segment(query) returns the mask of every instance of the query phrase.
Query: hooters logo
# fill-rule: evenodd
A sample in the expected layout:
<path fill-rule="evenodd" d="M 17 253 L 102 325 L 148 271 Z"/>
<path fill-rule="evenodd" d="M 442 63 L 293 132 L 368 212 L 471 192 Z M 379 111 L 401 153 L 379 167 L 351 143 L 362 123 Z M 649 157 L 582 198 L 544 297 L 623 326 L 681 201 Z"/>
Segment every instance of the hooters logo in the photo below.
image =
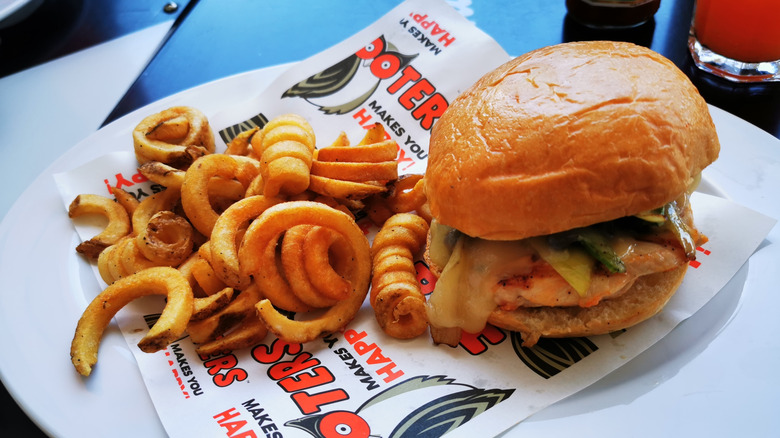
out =
<path fill-rule="evenodd" d="M 365 102 L 378 88 L 382 80 L 388 79 L 395 75 L 411 62 L 418 54 L 408 55 L 400 53 L 394 46 L 386 41 L 384 36 L 380 36 L 354 54 L 320 72 L 313 75 L 291 87 L 282 94 L 282 98 L 289 98 L 298 97 L 317 107 L 326 114 L 346 114 L 356 109 Z"/>
<path fill-rule="evenodd" d="M 511 396 L 513 389 L 483 389 L 459 383 L 445 376 L 417 376 L 404 381 L 390 387 L 368 400 L 354 412 L 341 410 L 303 417 L 286 422 L 285 426 L 299 428 L 318 438 L 346 438 L 391 437 L 440 436 L 455 429 L 462 424 Z M 410 411 L 406 409 L 398 409 L 398 406 L 417 406 Z"/>

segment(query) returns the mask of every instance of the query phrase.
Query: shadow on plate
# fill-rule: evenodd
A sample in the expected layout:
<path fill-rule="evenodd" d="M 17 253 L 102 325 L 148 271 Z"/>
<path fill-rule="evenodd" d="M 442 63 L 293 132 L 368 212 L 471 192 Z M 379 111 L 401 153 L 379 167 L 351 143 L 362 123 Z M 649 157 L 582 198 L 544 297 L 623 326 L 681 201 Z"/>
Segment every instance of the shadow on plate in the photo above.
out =
<path fill-rule="evenodd" d="M 527 422 L 551 420 L 593 412 L 619 405 L 627 405 L 674 376 L 684 367 L 706 349 L 711 342 L 729 325 L 739 308 L 744 286 L 748 275 L 748 263 L 745 263 L 725 287 L 696 313 L 682 322 L 663 339 L 624 365 L 587 388 L 545 409 L 526 420 Z"/>

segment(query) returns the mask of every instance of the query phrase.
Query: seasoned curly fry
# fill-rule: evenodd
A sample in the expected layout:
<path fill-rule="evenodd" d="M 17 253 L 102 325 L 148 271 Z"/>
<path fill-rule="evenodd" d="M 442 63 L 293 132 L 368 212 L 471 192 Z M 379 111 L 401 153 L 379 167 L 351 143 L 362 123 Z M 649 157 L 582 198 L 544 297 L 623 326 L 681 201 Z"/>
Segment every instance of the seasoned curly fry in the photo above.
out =
<path fill-rule="evenodd" d="M 116 245 L 119 247 L 115 254 L 120 260 L 121 275 L 118 279 L 141 271 L 153 267 L 161 265 L 146 258 L 140 250 L 135 238 L 128 238 L 121 241 Z"/>
<path fill-rule="evenodd" d="M 290 286 L 294 295 L 311 307 L 318 308 L 330 307 L 339 301 L 348 297 L 352 288 L 350 282 L 344 278 L 351 264 L 345 263 L 351 259 L 352 254 L 343 237 L 331 229 L 313 225 L 305 224 L 295 226 L 285 232 L 281 247 L 281 259 L 284 275 Z M 333 258 L 329 255 L 333 251 Z M 339 266 L 332 266 L 332 262 Z"/>
<path fill-rule="evenodd" d="M 207 298 L 223 292 L 228 286 L 218 278 L 212 267 L 210 258 L 203 256 L 209 254 L 209 250 L 210 242 L 205 242 L 198 250 L 194 252 L 184 261 L 177 268 L 187 279 L 193 289 L 194 296 L 198 298 Z"/>
<path fill-rule="evenodd" d="M 261 171 L 264 183 L 264 195 L 270 197 L 281 195 L 294 195 L 305 191 L 309 185 L 309 175 L 316 143 L 314 131 L 306 120 L 300 116 L 293 114 L 287 114 L 275 118 L 269 121 L 262 130 L 252 137 L 251 142 L 254 153 L 259 155 L 262 164 Z"/>
<path fill-rule="evenodd" d="M 156 161 L 180 169 L 185 169 L 197 158 L 215 152 L 214 136 L 207 119 L 199 110 L 190 107 L 180 106 L 170 108 L 144 118 L 133 131 L 134 148 L 137 160 L 141 163 Z"/>
<path fill-rule="evenodd" d="M 193 251 L 193 230 L 189 222 L 184 218 L 170 211 L 160 211 L 151 217 L 146 227 L 136 235 L 136 244 L 144 257 L 159 265 L 176 266 L 185 260 Z"/>
<path fill-rule="evenodd" d="M 106 197 L 88 194 L 81 194 L 76 197 L 70 205 L 68 213 L 70 218 L 91 214 L 103 215 L 108 221 L 107 226 L 98 234 L 90 239 L 83 242 L 77 246 L 76 251 L 92 259 L 97 259 L 99 255 L 104 249 L 113 244 L 123 237 L 130 233 L 131 227 L 129 215 L 123 206 Z"/>
<path fill-rule="evenodd" d="M 187 281 L 176 269 L 165 267 L 155 267 L 115 282 L 93 299 L 84 312 L 77 326 L 71 347 L 71 360 L 76 369 L 81 375 L 88 376 L 96 363 L 99 344 L 104 331 L 118 310 L 137 298 L 149 295 L 166 295 L 167 301 L 159 319 L 137 345 L 144 352 L 158 351 L 174 340 L 182 336 L 192 313 L 193 307 L 192 291 Z"/>
<path fill-rule="evenodd" d="M 281 266 L 292 293 L 297 297 L 305 304 L 314 308 L 319 308 L 328 307 L 334 305 L 337 301 L 321 295 L 312 284 L 306 271 L 303 257 L 304 251 L 304 242 L 307 234 L 311 231 L 314 226 L 307 224 L 294 226 L 285 232 L 281 247 Z"/>
<path fill-rule="evenodd" d="M 170 188 L 154 194 L 142 200 L 136 208 L 132 217 L 132 226 L 133 234 L 136 235 L 146 229 L 152 217 L 156 214 L 162 211 L 172 211 L 180 200 L 180 191 L 175 188 Z"/>
<path fill-rule="evenodd" d="M 216 313 L 229 304 L 235 292 L 233 288 L 226 287 L 221 290 L 206 297 L 199 297 L 194 298 L 193 312 L 190 321 L 196 321 L 205 319 Z"/>
<path fill-rule="evenodd" d="M 277 240 L 268 241 L 265 247 L 256 246 L 257 254 L 250 254 L 250 250 L 245 247 L 243 241 L 239 251 L 239 257 L 241 261 L 243 273 L 254 277 L 262 289 L 267 299 L 272 301 L 276 307 L 290 312 L 301 313 L 311 311 L 312 307 L 299 298 L 293 291 L 285 275 L 277 246 Z"/>
<path fill-rule="evenodd" d="M 383 140 L 383 141 L 371 144 L 345 147 L 345 145 L 327 147 L 318 150 L 317 160 L 324 162 L 361 162 L 378 163 L 395 160 L 398 148 L 396 142 L 389 140 Z"/>
<path fill-rule="evenodd" d="M 199 254 L 199 257 L 191 263 L 190 270 L 192 276 L 205 295 L 209 296 L 218 293 L 226 287 L 229 286 L 221 280 L 214 270 L 210 262 Z"/>
<path fill-rule="evenodd" d="M 119 279 L 148 268 L 158 266 L 176 266 L 189 256 L 194 246 L 191 226 L 187 221 L 172 212 L 179 200 L 179 191 L 171 188 L 147 197 L 135 206 L 130 222 L 132 229 L 130 233 L 105 249 L 98 258 L 97 263 L 100 276 L 108 285 Z"/>
<path fill-rule="evenodd" d="M 385 183 L 394 180 L 398 177 L 396 158 L 398 147 L 394 140 L 385 139 L 384 127 L 378 123 L 367 130 L 361 142 L 354 146 L 348 146 L 348 141 L 341 136 L 329 147 L 323 148 L 317 151 L 316 158 L 312 164 L 309 190 L 339 199 L 362 199 L 374 194 L 382 193 L 386 191 Z"/>
<path fill-rule="evenodd" d="M 245 198 L 232 205 L 221 214 L 213 227 L 209 246 L 210 250 L 210 261 L 218 277 L 226 284 L 239 289 L 246 286 L 250 281 L 249 276 L 241 274 L 238 255 L 238 245 L 249 222 L 257 217 L 269 207 L 278 203 L 278 199 L 259 195 Z"/>
<path fill-rule="evenodd" d="M 252 346 L 260 342 L 267 336 L 268 330 L 264 323 L 258 318 L 253 315 L 248 315 L 225 335 L 210 341 L 200 344 L 195 351 L 200 355 L 207 356 L 214 354 L 227 352 Z"/>
<path fill-rule="evenodd" d="M 208 200 L 212 210 L 218 215 L 234 203 L 243 198 L 246 191 L 245 186 L 240 182 L 236 180 L 222 178 L 217 176 L 210 179 L 207 185 Z"/>
<path fill-rule="evenodd" d="M 387 201 L 391 210 L 396 213 L 402 213 L 416 211 L 427 201 L 424 191 L 424 186 L 423 175 L 417 174 L 412 174 L 408 175 L 404 175 L 400 177 L 390 185 Z"/>
<path fill-rule="evenodd" d="M 260 127 L 255 127 L 240 133 L 227 145 L 225 153 L 229 155 L 249 156 L 256 159 L 260 158 L 251 147 L 251 138 L 259 131 Z"/>
<path fill-rule="evenodd" d="M 254 283 L 236 295 L 231 302 L 216 312 L 204 318 L 196 320 L 191 319 L 187 327 L 187 332 L 194 343 L 201 344 L 209 342 L 221 336 L 241 322 L 247 317 L 255 317 L 255 313 L 254 306 L 264 297 Z"/>
<path fill-rule="evenodd" d="M 122 270 L 120 272 L 121 264 L 120 259 L 116 256 L 116 252 L 119 246 L 118 244 L 113 244 L 101 252 L 97 261 L 98 270 L 102 280 L 107 284 L 110 284 L 123 276 Z"/>
<path fill-rule="evenodd" d="M 389 161 L 373 163 L 371 162 L 337 162 L 315 161 L 312 165 L 311 174 L 326 178 L 337 179 L 345 181 L 355 181 L 359 182 L 372 181 L 387 181 L 397 178 L 397 163 L 394 161 Z"/>
<path fill-rule="evenodd" d="M 330 228 L 322 227 L 314 227 L 306 234 L 303 244 L 303 259 L 305 270 L 312 284 L 322 295 L 335 300 L 342 300 L 348 298 L 352 287 L 348 279 L 353 275 L 353 264 L 348 262 L 354 259 L 354 254 L 344 237 Z"/>
<path fill-rule="evenodd" d="M 374 125 L 367 129 L 365 135 L 357 145 L 359 146 L 368 145 L 375 145 L 387 140 L 390 140 L 390 137 L 385 130 L 384 126 L 381 123 L 377 122 Z"/>
<path fill-rule="evenodd" d="M 191 254 L 185 261 L 180 264 L 177 268 L 188 281 L 193 291 L 194 297 L 200 298 L 210 296 L 205 293 L 199 284 L 198 281 L 192 273 L 193 267 L 200 257 L 197 251 Z M 98 266 L 100 270 L 100 264 Z"/>
<path fill-rule="evenodd" d="M 117 203 L 121 205 L 127 211 L 128 215 L 132 216 L 132 215 L 139 204 L 139 201 L 133 195 L 122 189 L 117 187 L 111 187 L 111 192 L 116 199 Z"/>
<path fill-rule="evenodd" d="M 367 201 L 367 214 L 374 224 L 380 226 L 395 213 L 402 213 L 413 212 L 422 217 L 430 224 L 432 217 L 429 211 L 426 197 L 424 191 L 423 175 L 417 174 L 401 175 L 397 180 L 389 182 L 387 192 L 372 196 Z"/>
<path fill-rule="evenodd" d="M 264 181 L 261 174 L 258 174 L 250 183 L 245 192 L 244 197 L 248 197 L 260 195 L 263 195 L 264 191 Z"/>
<path fill-rule="evenodd" d="M 344 131 L 341 131 L 334 141 L 330 145 L 334 147 L 344 146 L 348 146 L 350 143 L 349 139 L 347 135 Z M 317 153 L 320 151 L 314 151 Z"/>
<path fill-rule="evenodd" d="M 278 204 L 268 209 L 249 226 L 239 250 L 239 255 L 246 273 L 253 275 L 258 284 L 268 297 L 257 304 L 258 313 L 270 330 L 279 338 L 289 342 L 309 342 L 325 334 L 334 332 L 343 327 L 352 320 L 359 309 L 367 293 L 371 274 L 370 249 L 367 239 L 361 230 L 349 215 L 320 203 L 308 201 L 291 201 Z M 320 316 L 304 321 L 291 320 L 277 311 L 273 306 L 279 306 L 269 294 L 276 284 L 268 284 L 268 278 L 262 272 L 269 258 L 269 252 L 273 257 L 280 234 L 301 224 L 309 224 L 329 228 L 344 237 L 354 256 L 350 259 L 354 265 L 349 271 L 347 279 L 351 285 L 349 296 L 328 309 Z"/>
<path fill-rule="evenodd" d="M 270 240 L 265 249 L 256 253 L 244 249 L 245 257 L 239 255 L 238 259 L 243 263 L 242 269 L 248 270 L 242 275 L 250 275 L 253 262 L 256 269 L 255 277 L 262 286 L 267 298 L 277 307 L 292 312 L 307 312 L 315 308 L 327 307 L 346 297 L 353 286 L 340 275 L 350 273 L 350 267 L 344 267 L 344 263 L 337 260 L 338 272 L 334 272 L 329 255 L 331 244 L 334 248 L 336 257 L 353 259 L 349 249 L 342 249 L 345 244 L 339 234 L 334 234 L 329 228 L 321 229 L 304 222 L 285 230 L 280 244 L 275 240 Z M 319 205 L 313 202 L 309 205 Z"/>
<path fill-rule="evenodd" d="M 372 182 L 360 182 L 340 180 L 315 175 L 311 175 L 309 189 L 320 194 L 340 199 L 362 199 L 370 195 L 385 192 L 387 189 L 384 184 Z"/>
<path fill-rule="evenodd" d="M 141 174 L 151 181 L 169 188 L 180 190 L 184 180 L 185 171 L 157 161 L 149 161 L 140 165 L 138 169 Z"/>
<path fill-rule="evenodd" d="M 429 227 L 427 222 L 421 217 L 406 213 L 399 213 L 387 220 L 374 239 L 372 247 L 373 269 L 374 273 L 370 298 L 370 302 L 375 311 L 376 318 L 380 326 L 387 334 L 396 338 L 406 339 L 413 338 L 423 333 L 427 328 L 428 323 L 425 308 L 425 300 L 417 280 L 414 264 L 414 257 L 425 244 Z"/>
<path fill-rule="evenodd" d="M 188 218 L 195 228 L 207 237 L 211 235 L 212 229 L 219 215 L 212 204 L 210 193 L 210 186 L 213 178 L 218 177 L 228 181 L 236 179 L 245 189 L 259 172 L 259 163 L 255 160 L 220 154 L 212 154 L 200 158 L 187 170 L 181 190 L 182 206 Z"/>

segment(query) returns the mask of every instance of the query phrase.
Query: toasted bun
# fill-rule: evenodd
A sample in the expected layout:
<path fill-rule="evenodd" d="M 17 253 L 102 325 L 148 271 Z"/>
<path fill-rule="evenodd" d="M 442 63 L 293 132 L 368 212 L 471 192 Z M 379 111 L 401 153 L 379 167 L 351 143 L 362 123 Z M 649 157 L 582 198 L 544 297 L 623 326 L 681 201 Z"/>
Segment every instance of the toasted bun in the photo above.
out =
<path fill-rule="evenodd" d="M 719 144 L 707 105 L 687 77 L 669 60 L 650 50 L 627 42 L 572 42 L 540 49 L 519 57 L 487 74 L 454 101 L 432 130 L 425 188 L 434 218 L 473 237 L 508 240 L 548 234 L 626 216 L 660 206 L 678 197 L 704 168 L 718 157 Z"/>
<path fill-rule="evenodd" d="M 599 304 L 590 308 L 572 307 L 553 307 L 519 308 L 513 311 L 495 310 L 488 320 L 493 325 L 521 333 L 524 344 L 534 345 L 540 337 L 575 337 L 605 334 L 635 325 L 653 316 L 663 308 L 679 287 L 689 266 L 685 264 L 674 270 L 640 277 L 631 289 L 619 297 L 603 301 Z"/>

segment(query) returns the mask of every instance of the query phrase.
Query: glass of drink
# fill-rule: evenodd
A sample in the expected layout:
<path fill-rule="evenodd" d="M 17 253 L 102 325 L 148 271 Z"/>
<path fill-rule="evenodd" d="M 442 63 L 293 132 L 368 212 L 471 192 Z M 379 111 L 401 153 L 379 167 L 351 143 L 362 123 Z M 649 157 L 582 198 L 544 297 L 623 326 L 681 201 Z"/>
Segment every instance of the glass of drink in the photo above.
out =
<path fill-rule="evenodd" d="M 734 82 L 771 82 L 780 81 L 780 0 L 697 0 L 693 23 L 691 27 L 688 45 L 695 63 L 701 69 Z"/>

